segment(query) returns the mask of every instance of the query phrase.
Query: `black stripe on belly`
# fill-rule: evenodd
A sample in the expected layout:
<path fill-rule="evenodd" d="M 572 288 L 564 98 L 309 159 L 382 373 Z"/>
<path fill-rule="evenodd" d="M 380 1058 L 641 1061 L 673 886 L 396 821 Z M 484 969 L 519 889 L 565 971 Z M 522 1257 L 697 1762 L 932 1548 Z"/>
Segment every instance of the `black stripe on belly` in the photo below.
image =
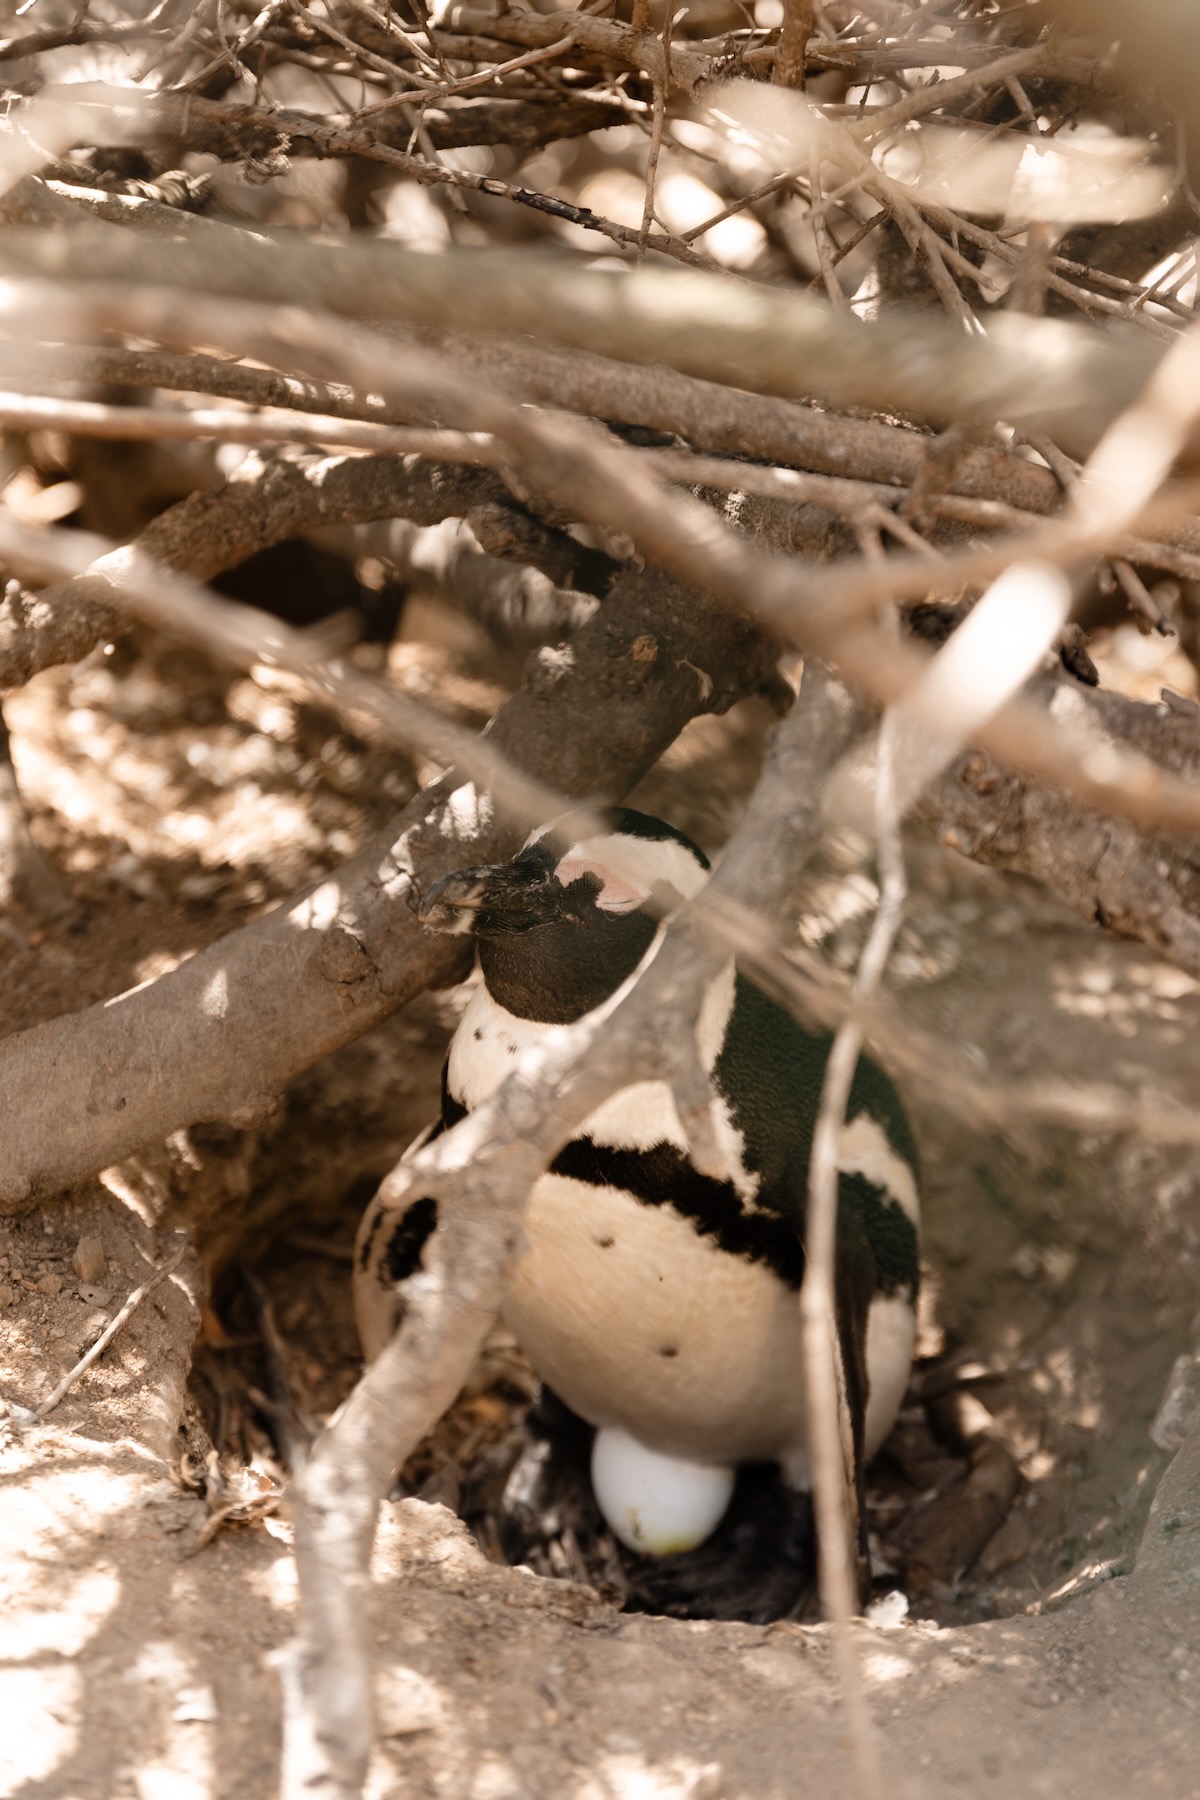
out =
<path fill-rule="evenodd" d="M 769 1210 L 746 1210 L 734 1186 L 699 1173 L 679 1147 L 663 1141 L 647 1150 L 598 1145 L 587 1137 L 568 1142 L 550 1166 L 550 1172 L 594 1186 L 611 1186 L 648 1205 L 670 1204 L 723 1251 L 767 1266 L 790 1288 L 799 1289 L 805 1265 L 802 1237 L 805 1210 L 803 1182 L 798 1183 L 794 1218 Z M 855 1259 L 855 1245 L 870 1253 L 872 1272 L 867 1278 L 874 1291 L 889 1294 L 902 1289 L 915 1298 L 919 1282 L 918 1230 L 894 1196 L 858 1172 L 839 1173 L 839 1247 L 841 1259 Z M 449 1088 L 447 1061 L 442 1074 L 442 1118 L 427 1141 L 452 1128 L 469 1110 Z"/>
<path fill-rule="evenodd" d="M 624 1149 L 596 1144 L 586 1137 L 568 1143 L 550 1165 L 550 1172 L 594 1186 L 608 1186 L 625 1191 L 646 1205 L 670 1204 L 694 1224 L 701 1235 L 713 1238 L 722 1251 L 769 1266 L 790 1288 L 799 1289 L 804 1269 L 804 1252 L 794 1227 L 780 1216 L 765 1212 L 747 1212 L 733 1186 L 699 1173 L 679 1148 L 664 1141 L 647 1150 Z"/>

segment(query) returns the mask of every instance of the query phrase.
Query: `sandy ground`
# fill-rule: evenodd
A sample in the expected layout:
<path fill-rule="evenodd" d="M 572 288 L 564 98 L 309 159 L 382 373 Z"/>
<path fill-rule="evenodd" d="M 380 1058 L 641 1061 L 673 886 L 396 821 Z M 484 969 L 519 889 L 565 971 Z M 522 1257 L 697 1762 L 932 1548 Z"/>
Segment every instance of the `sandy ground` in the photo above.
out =
<path fill-rule="evenodd" d="M 44 1396 L 186 1226 L 193 1248 L 46 1422 L 0 1435 L 0 1791 L 17 1796 L 256 1800 L 275 1791 L 279 1706 L 271 1653 L 287 1638 L 295 1588 L 277 1449 L 266 1426 L 263 1295 L 300 1415 L 327 1414 L 356 1374 L 345 1255 L 369 1187 L 433 1110 L 441 1051 L 462 995 L 433 995 L 296 1083 L 273 1125 L 256 1134 L 196 1129 L 25 1216 L 0 1219 L 0 1398 L 30 1406 Z M 1192 1796 L 1200 1791 L 1200 1437 L 1171 1460 L 1148 1435 L 1177 1358 L 1197 1351 L 1200 1170 L 1195 1153 L 1116 1137 L 1025 1131 L 981 1139 L 918 1089 L 908 1094 L 927 1169 L 921 1386 L 966 1380 L 1021 1470 L 1017 1501 L 971 1568 L 933 1568 L 923 1551 L 968 1471 L 915 1396 L 874 1471 L 872 1528 L 881 1564 L 923 1563 L 903 1625 L 859 1629 L 862 1668 L 885 1747 L 888 1792 L 905 1796 Z M 622 1614 L 583 1581 L 550 1581 L 488 1561 L 453 1514 L 427 1497 L 387 1507 L 374 1584 L 382 1734 L 369 1792 L 509 1800 L 854 1794 L 824 1627 L 680 1623 Z M 70 927 L 9 920 L 0 939 L 0 1002 L 5 1030 L 105 997 L 155 973 L 336 863 L 408 796 L 422 773 L 399 756 L 340 741 L 294 701 L 145 642 L 40 679 L 7 709 L 39 840 L 69 882 L 79 913 Z M 909 852 L 914 898 L 891 977 L 912 1021 L 958 1044 L 973 1071 L 1102 1079 L 1195 1105 L 1200 991 L 1138 946 L 1098 934 L 1031 885 L 976 871 L 924 839 Z M 731 723 L 696 726 L 638 798 L 716 844 L 754 767 L 762 719 L 746 708 Z M 529 1375 L 502 1341 L 409 1476 L 425 1495 L 454 1496 L 512 1431 Z M 872 895 L 865 873 L 828 868 L 812 885 L 805 931 L 842 962 L 852 958 Z M 441 684 L 429 651 L 393 652 L 396 680 Z M 470 671 L 453 691 L 464 718 L 486 715 L 495 693 Z"/>

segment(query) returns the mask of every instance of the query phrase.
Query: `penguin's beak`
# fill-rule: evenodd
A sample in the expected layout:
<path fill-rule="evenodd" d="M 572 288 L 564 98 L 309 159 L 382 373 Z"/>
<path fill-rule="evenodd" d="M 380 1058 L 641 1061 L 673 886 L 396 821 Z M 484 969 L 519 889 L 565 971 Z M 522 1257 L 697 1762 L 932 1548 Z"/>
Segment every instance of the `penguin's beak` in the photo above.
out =
<path fill-rule="evenodd" d="M 501 865 L 483 866 L 455 872 L 439 880 L 417 906 L 418 916 L 427 929 L 449 934 L 504 935 L 524 932 L 562 917 L 563 885 L 540 868 L 514 862 Z"/>

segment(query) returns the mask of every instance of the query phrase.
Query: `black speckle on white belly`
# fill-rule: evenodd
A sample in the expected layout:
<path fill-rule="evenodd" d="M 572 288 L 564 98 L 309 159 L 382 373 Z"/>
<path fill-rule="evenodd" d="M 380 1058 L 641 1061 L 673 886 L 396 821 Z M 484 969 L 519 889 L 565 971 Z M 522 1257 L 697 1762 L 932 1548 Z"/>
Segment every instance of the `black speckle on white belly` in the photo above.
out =
<path fill-rule="evenodd" d="M 798 1297 L 763 1265 L 724 1254 L 669 1205 L 647 1206 L 616 1190 L 549 1174 L 536 1183 L 526 1214 L 527 1245 L 505 1307 L 506 1317 L 541 1374 L 572 1408 L 595 1425 L 618 1425 L 642 1441 L 676 1455 L 733 1462 L 777 1459 L 804 1437 Z"/>
<path fill-rule="evenodd" d="M 798 1486 L 806 1481 L 807 1455 L 799 1295 L 762 1263 L 727 1254 L 669 1205 L 649 1206 L 620 1191 L 549 1173 L 537 1182 L 526 1210 L 526 1250 L 517 1267 L 504 1315 L 541 1375 L 572 1409 L 595 1426 L 616 1425 L 650 1447 L 691 1460 L 730 1463 L 778 1460 Z M 914 1309 L 907 1295 L 877 1295 L 868 1318 L 867 1359 L 871 1390 L 865 1427 L 866 1455 L 874 1454 L 894 1421 L 907 1383 L 915 1331 Z"/>

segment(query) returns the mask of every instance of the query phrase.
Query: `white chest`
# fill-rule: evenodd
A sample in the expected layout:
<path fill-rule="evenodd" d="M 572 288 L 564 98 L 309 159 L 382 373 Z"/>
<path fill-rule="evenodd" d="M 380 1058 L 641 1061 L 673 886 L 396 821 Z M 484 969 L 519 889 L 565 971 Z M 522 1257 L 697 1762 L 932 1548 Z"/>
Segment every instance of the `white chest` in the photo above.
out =
<path fill-rule="evenodd" d="M 512 1071 L 515 1060 L 525 1049 L 553 1045 L 570 1028 L 521 1019 L 496 1003 L 482 982 L 473 993 L 450 1048 L 447 1073 L 451 1092 L 469 1111 L 488 1101 Z M 686 1140 L 671 1089 L 663 1082 L 647 1081 L 633 1084 L 613 1095 L 585 1120 L 579 1130 L 598 1143 L 629 1149 L 648 1149 L 665 1142 L 686 1150 Z M 697 1043 L 702 1066 L 710 1071 L 719 1053 L 734 995 L 734 968 L 732 963 L 711 983 L 697 1022 Z M 743 1139 L 732 1123 L 727 1106 L 714 1091 L 713 1123 L 727 1159 L 728 1172 L 744 1201 L 752 1204 L 758 1185 L 757 1178 L 745 1171 Z M 624 994 L 621 989 L 606 1006 L 614 1005 Z"/>
<path fill-rule="evenodd" d="M 807 1459 L 799 1297 L 765 1265 L 723 1252 L 668 1202 L 649 1204 L 618 1189 L 548 1173 L 535 1184 L 525 1213 L 526 1246 L 504 1309 L 506 1317 L 538 1371 L 571 1408 L 595 1426 L 618 1426 L 639 1441 L 676 1457 L 724 1463 L 779 1461 L 797 1483 L 804 1483 Z M 450 1090 L 470 1110 L 492 1097 L 524 1049 L 545 1044 L 568 1028 L 524 1020 L 499 1007 L 481 984 L 472 996 L 451 1047 L 448 1072 Z M 913 1309 L 906 1297 L 878 1297 L 870 1311 L 867 1344 L 870 1395 L 866 1420 L 867 1453 L 874 1453 L 892 1424 L 907 1382 L 914 1335 Z M 664 1082 L 634 1083 L 603 1104 L 580 1129 L 596 1143 L 636 1150 L 667 1143 L 687 1148 L 672 1092 Z M 714 983 L 697 1026 L 703 1064 L 713 1067 L 734 996 L 732 968 Z M 841 1161 L 848 1170 L 860 1168 L 891 1190 L 898 1185 L 894 1169 L 875 1171 L 883 1135 L 864 1126 L 847 1128 Z M 740 1137 L 722 1106 L 716 1119 L 743 1204 L 754 1208 L 758 1179 L 744 1170 Z"/>
<path fill-rule="evenodd" d="M 669 1206 L 650 1207 L 617 1191 L 549 1174 L 536 1183 L 526 1211 L 526 1251 L 518 1265 L 504 1314 L 540 1374 L 572 1408 L 593 1425 L 616 1425 L 644 1443 L 678 1457 L 724 1463 L 779 1461 L 798 1485 L 806 1483 L 807 1453 L 799 1296 L 763 1265 L 725 1254 Z M 874 1455 L 893 1424 L 907 1384 L 915 1334 L 915 1310 L 906 1295 L 878 1296 L 870 1308 L 866 1349 L 870 1390 L 865 1423 L 866 1456 Z"/>
<path fill-rule="evenodd" d="M 798 1299 L 764 1266 L 725 1254 L 669 1205 L 650 1206 L 619 1191 L 549 1173 L 535 1184 L 526 1212 L 526 1251 L 519 1263 L 504 1313 L 538 1370 L 570 1406 L 593 1424 L 618 1425 L 642 1441 L 678 1456 L 731 1462 L 778 1459 L 803 1431 Z"/>

